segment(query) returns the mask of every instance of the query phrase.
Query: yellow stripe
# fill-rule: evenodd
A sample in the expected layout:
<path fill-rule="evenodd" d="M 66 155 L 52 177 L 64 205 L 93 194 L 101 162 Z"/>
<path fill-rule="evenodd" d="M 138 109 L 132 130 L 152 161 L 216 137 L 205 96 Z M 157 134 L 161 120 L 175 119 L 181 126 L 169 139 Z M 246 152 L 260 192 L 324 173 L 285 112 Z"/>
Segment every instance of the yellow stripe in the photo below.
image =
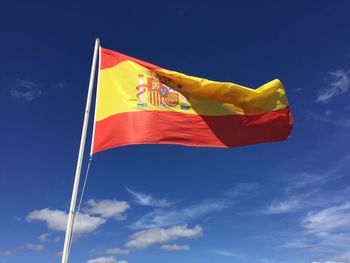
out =
<path fill-rule="evenodd" d="M 217 82 L 190 76 L 176 72 L 162 69 L 154 71 L 159 75 L 161 79 L 166 78 L 170 80 L 169 85 L 172 89 L 166 89 L 170 94 L 166 98 L 160 96 L 157 75 L 145 68 L 131 61 L 125 61 L 113 67 L 100 70 L 97 107 L 96 112 L 96 122 L 118 113 L 125 112 L 134 112 L 147 110 L 170 111 L 192 114 L 217 116 L 218 115 L 249 114 L 256 114 L 285 108 L 288 104 L 282 84 L 277 80 L 272 81 L 255 90 L 231 83 Z M 153 105 L 149 99 L 152 95 L 155 100 L 160 97 L 163 103 L 159 106 Z M 149 92 L 154 92 L 150 97 Z"/>
<path fill-rule="evenodd" d="M 164 69 L 160 69 L 155 71 L 160 75 L 161 75 L 170 79 L 174 82 L 181 85 L 181 88 L 177 90 L 185 94 L 194 95 L 224 103 L 229 103 L 239 107 L 242 114 L 256 114 L 285 108 L 288 104 L 283 85 L 278 79 L 269 82 L 255 90 L 237 84 L 225 82 L 217 82 L 201 78 L 190 76 L 177 72 Z"/>

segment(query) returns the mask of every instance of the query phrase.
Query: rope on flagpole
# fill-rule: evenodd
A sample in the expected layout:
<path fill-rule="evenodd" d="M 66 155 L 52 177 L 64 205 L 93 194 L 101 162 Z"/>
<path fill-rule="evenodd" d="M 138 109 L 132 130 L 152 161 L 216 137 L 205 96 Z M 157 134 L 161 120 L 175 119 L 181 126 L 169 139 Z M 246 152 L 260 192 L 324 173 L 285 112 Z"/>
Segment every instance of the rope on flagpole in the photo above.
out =
<path fill-rule="evenodd" d="M 76 215 L 74 218 L 72 232 L 71 238 L 69 244 L 69 250 L 68 248 L 69 252 L 73 241 L 73 239 L 75 232 L 76 221 L 77 221 L 80 211 L 84 194 L 86 186 L 89 173 L 90 169 L 91 162 L 93 157 L 93 155 L 90 155 L 86 171 L 83 186 L 81 191 L 80 198 L 78 208 L 76 214 Z"/>

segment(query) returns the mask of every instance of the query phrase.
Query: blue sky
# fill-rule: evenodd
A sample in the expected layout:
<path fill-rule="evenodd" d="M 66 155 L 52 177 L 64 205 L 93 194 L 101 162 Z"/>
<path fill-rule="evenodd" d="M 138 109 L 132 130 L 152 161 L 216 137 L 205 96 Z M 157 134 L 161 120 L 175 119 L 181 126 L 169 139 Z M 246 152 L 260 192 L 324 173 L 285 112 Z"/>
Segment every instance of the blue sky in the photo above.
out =
<path fill-rule="evenodd" d="M 103 46 L 177 71 L 214 80 L 235 82 L 250 87 L 257 87 L 275 78 L 282 79 L 294 117 L 294 127 L 291 137 L 285 142 L 226 149 L 184 147 L 171 145 L 145 145 L 121 147 L 99 153 L 94 156 L 82 207 L 81 222 L 77 229 L 69 262 L 106 263 L 171 262 L 303 263 L 350 262 L 350 150 L 350 30 L 349 1 L 217 1 L 40 1 L 16 1 L 2 4 L 0 20 L 1 37 L 0 105 L 2 122 L 0 180 L 0 263 L 45 262 L 60 262 L 59 253 L 63 247 L 64 228 L 67 217 L 83 118 L 94 40 L 99 35 Z M 87 158 L 91 137 L 91 120 L 85 157 Z"/>

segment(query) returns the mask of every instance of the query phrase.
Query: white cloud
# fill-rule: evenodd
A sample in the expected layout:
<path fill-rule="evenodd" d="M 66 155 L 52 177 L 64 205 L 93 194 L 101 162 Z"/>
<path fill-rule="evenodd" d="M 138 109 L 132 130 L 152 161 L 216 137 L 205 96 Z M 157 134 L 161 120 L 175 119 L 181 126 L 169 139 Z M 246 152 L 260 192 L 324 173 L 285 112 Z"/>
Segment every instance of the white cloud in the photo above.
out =
<path fill-rule="evenodd" d="M 140 231 L 135 233 L 131 235 L 125 245 L 129 249 L 144 249 L 150 246 L 157 244 L 161 244 L 181 238 L 193 238 L 198 237 L 202 235 L 202 227 L 198 225 L 191 229 L 184 225 L 174 226 L 166 229 L 164 228 L 156 228 Z"/>
<path fill-rule="evenodd" d="M 330 261 L 326 260 L 328 261 L 312 261 L 312 263 L 345 263 L 347 262 L 341 261 Z"/>
<path fill-rule="evenodd" d="M 320 114 L 309 112 L 308 111 L 308 115 L 315 120 L 323 121 L 324 122 L 341 127 L 345 128 L 349 128 L 350 126 L 350 119 L 339 119 L 330 118 Z"/>
<path fill-rule="evenodd" d="M 59 242 L 61 239 L 62 238 L 58 236 L 54 237 L 52 233 L 46 233 L 42 234 L 38 236 L 38 240 L 43 243 L 50 242 Z"/>
<path fill-rule="evenodd" d="M 337 204 L 346 200 L 350 197 L 350 187 L 340 190 L 326 191 L 322 190 L 325 184 L 330 181 L 339 179 L 344 176 L 349 164 L 347 156 L 336 165 L 330 169 L 323 171 L 317 175 L 309 172 L 301 172 L 292 175 L 288 174 L 288 179 L 283 180 L 287 182 L 287 186 L 284 189 L 284 193 L 285 197 L 278 200 L 274 200 L 267 206 L 263 212 L 267 214 L 279 214 L 292 213 L 304 210 L 308 208 L 312 208 L 330 205 L 333 204 Z"/>
<path fill-rule="evenodd" d="M 0 256 L 12 256 L 12 252 L 9 250 L 3 250 L 5 251 L 0 251 Z"/>
<path fill-rule="evenodd" d="M 320 205 L 320 203 L 314 203 L 315 200 L 311 197 L 318 191 L 316 190 L 301 194 L 297 194 L 289 196 L 287 199 L 279 201 L 274 201 L 269 204 L 266 208 L 264 212 L 267 214 L 280 214 L 291 213 L 296 212 L 302 209 L 312 206 Z"/>
<path fill-rule="evenodd" d="M 302 226 L 305 230 L 304 236 L 310 238 L 301 241 L 301 246 L 292 246 L 297 244 L 299 242 L 287 244 L 283 247 L 298 248 L 304 248 L 308 247 L 312 249 L 318 248 L 322 251 L 333 251 L 333 256 L 327 256 L 338 262 L 346 261 L 350 260 L 350 253 L 349 249 L 350 239 L 350 231 L 349 227 L 350 223 L 350 201 L 347 201 L 340 204 L 321 209 L 317 211 L 309 212 L 304 218 L 301 223 Z M 322 262 L 329 262 L 324 260 Z"/>
<path fill-rule="evenodd" d="M 294 194 L 286 198 L 285 200 L 277 201 L 276 200 L 270 203 L 263 212 L 267 214 L 280 214 L 293 213 L 305 210 L 309 208 L 314 208 L 327 206 L 340 203 L 346 201 L 350 196 L 350 187 L 342 189 L 335 191 L 322 191 L 319 189 L 315 189 L 307 192 Z"/>
<path fill-rule="evenodd" d="M 87 263 L 118 263 L 115 259 L 114 257 L 98 257 L 100 258 L 91 259 L 86 262 Z"/>
<path fill-rule="evenodd" d="M 12 85 L 10 86 L 12 86 L 9 91 L 11 97 L 15 99 L 23 99 L 28 101 L 32 101 L 38 98 L 48 94 L 55 91 L 63 89 L 68 87 L 68 85 L 66 81 L 60 81 L 54 82 L 50 84 L 42 85 L 42 83 L 35 81 L 20 79 L 16 79 Z"/>
<path fill-rule="evenodd" d="M 59 210 L 52 210 L 48 208 L 44 208 L 46 209 L 32 211 L 31 213 L 27 215 L 26 220 L 30 222 L 34 220 L 37 220 L 46 222 L 49 229 L 65 232 L 68 219 L 68 215 L 66 212 Z M 95 217 L 85 214 L 80 213 L 77 217 L 75 227 L 75 233 L 80 234 L 92 232 L 97 229 L 101 225 L 107 221 L 104 219 L 99 217 Z"/>
<path fill-rule="evenodd" d="M 325 115 L 328 116 L 332 115 L 333 113 L 334 112 L 330 110 L 326 110 Z"/>
<path fill-rule="evenodd" d="M 158 209 L 147 214 L 137 221 L 133 226 L 135 229 L 166 226 L 187 223 L 196 218 L 207 214 L 225 209 L 229 205 L 227 200 L 208 200 L 201 203 L 191 206 L 180 209 Z"/>
<path fill-rule="evenodd" d="M 281 246 L 281 247 L 286 248 L 309 248 L 314 246 L 314 243 L 311 242 L 307 240 L 303 239 L 295 239 L 297 240 L 292 240 L 288 241 L 282 245 Z"/>
<path fill-rule="evenodd" d="M 128 249 L 112 248 L 111 249 L 107 249 L 106 252 L 108 254 L 116 254 L 114 255 L 121 254 L 129 254 L 130 251 Z"/>
<path fill-rule="evenodd" d="M 338 257 L 338 258 L 343 260 L 350 261 L 350 250 L 348 247 L 346 250 L 341 253 Z"/>
<path fill-rule="evenodd" d="M 173 251 L 181 251 L 186 250 L 184 251 L 190 250 L 190 246 L 186 245 L 169 244 L 164 244 L 166 245 L 162 245 L 161 248 L 162 250 Z"/>
<path fill-rule="evenodd" d="M 42 244 L 34 244 L 28 243 L 26 246 L 26 248 L 33 251 L 38 251 L 36 252 L 41 251 L 44 249 L 44 245 Z"/>
<path fill-rule="evenodd" d="M 67 88 L 68 85 L 66 81 L 60 81 L 53 83 L 52 86 L 53 89 L 62 89 Z"/>
<path fill-rule="evenodd" d="M 165 199 L 155 199 L 152 195 L 138 192 L 132 190 L 128 188 L 126 188 L 129 193 L 134 197 L 136 203 L 143 206 L 162 207 L 169 207 L 173 204 L 172 203 Z"/>
<path fill-rule="evenodd" d="M 270 214 L 278 214 L 289 213 L 294 212 L 301 209 L 304 205 L 304 204 L 301 199 L 300 199 L 297 197 L 291 197 L 290 199 L 281 201 L 274 201 L 269 205 L 267 207 L 265 211 L 265 213 Z"/>
<path fill-rule="evenodd" d="M 16 86 L 11 89 L 10 92 L 11 97 L 15 98 L 24 99 L 28 101 L 31 101 L 43 95 L 43 91 L 40 84 L 32 81 L 20 79 L 17 79 Z"/>
<path fill-rule="evenodd" d="M 98 257 L 100 258 L 91 259 L 86 262 L 87 263 L 128 263 L 128 261 L 124 260 L 118 261 L 113 257 Z"/>
<path fill-rule="evenodd" d="M 336 206 L 329 207 L 316 212 L 311 212 L 303 219 L 302 223 L 303 227 L 312 232 L 320 235 L 331 232 L 343 231 L 345 230 L 349 231 L 348 226 L 349 228 L 350 222 L 350 200 L 340 205 Z"/>
<path fill-rule="evenodd" d="M 84 208 L 85 212 L 96 215 L 99 215 L 105 218 L 113 218 L 117 220 L 122 220 L 126 219 L 126 215 L 124 214 L 130 207 L 130 206 L 127 202 L 123 201 L 113 200 L 106 200 L 96 201 L 92 199 L 91 199 L 87 201 L 87 205 L 90 207 Z"/>
<path fill-rule="evenodd" d="M 350 200 L 342 203 L 314 211 L 308 213 L 301 222 L 301 225 L 305 231 L 298 233 L 296 233 L 299 238 L 287 242 L 280 247 L 284 248 L 299 249 L 308 249 L 306 250 L 316 252 L 320 255 L 325 254 L 320 260 L 314 262 L 326 263 L 331 262 L 343 263 L 350 261 L 350 252 L 349 248 L 350 240 L 350 231 L 349 227 L 350 223 Z"/>
<path fill-rule="evenodd" d="M 254 182 L 252 183 L 240 183 L 236 185 L 228 190 L 227 195 L 232 198 L 236 198 L 241 196 L 254 195 L 257 193 L 257 188 L 258 190 L 259 184 Z"/>
<path fill-rule="evenodd" d="M 254 182 L 252 183 L 241 183 L 236 185 L 228 190 L 224 192 L 224 197 L 215 199 L 208 199 L 196 204 L 189 206 L 181 208 L 171 207 L 167 209 L 163 208 L 159 208 L 152 211 L 146 214 L 132 225 L 132 228 L 138 229 L 160 227 L 181 224 L 185 224 L 199 217 L 204 216 L 214 212 L 220 211 L 234 204 L 236 200 L 241 197 L 252 196 L 256 194 L 259 184 Z M 152 196 L 148 198 L 152 201 Z"/>
<path fill-rule="evenodd" d="M 288 176 L 288 181 L 289 185 L 286 189 L 286 192 L 289 192 L 293 190 L 299 190 L 303 188 L 311 186 L 314 188 L 314 187 L 332 180 L 338 179 L 340 177 L 336 174 L 344 166 L 342 165 L 335 167 L 335 168 L 318 175 L 312 173 L 306 172 L 301 172 L 291 176 Z"/>
<path fill-rule="evenodd" d="M 320 102 L 325 103 L 329 102 L 332 98 L 344 93 L 348 91 L 350 87 L 350 71 L 348 70 L 338 69 L 340 70 L 336 70 L 328 72 L 329 77 L 332 79 L 329 84 L 329 87 L 319 90 L 319 93 L 316 99 L 316 102 Z"/>
<path fill-rule="evenodd" d="M 245 260 L 246 258 L 242 256 L 227 250 L 220 249 L 216 249 L 209 252 L 212 252 L 210 253 L 216 254 L 221 256 L 230 257 L 239 258 L 237 259 Z"/>
<path fill-rule="evenodd" d="M 42 234 L 38 237 L 39 241 L 44 243 L 45 242 L 49 241 L 49 237 L 52 235 L 49 233 L 46 233 Z"/>

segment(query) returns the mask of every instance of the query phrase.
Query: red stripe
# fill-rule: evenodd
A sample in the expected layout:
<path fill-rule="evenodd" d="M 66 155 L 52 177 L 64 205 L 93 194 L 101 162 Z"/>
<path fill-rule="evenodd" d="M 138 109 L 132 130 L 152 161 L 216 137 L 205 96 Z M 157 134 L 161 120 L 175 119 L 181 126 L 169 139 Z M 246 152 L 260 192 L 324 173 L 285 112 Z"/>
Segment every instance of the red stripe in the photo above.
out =
<path fill-rule="evenodd" d="M 130 112 L 117 114 L 100 121 L 96 122 L 93 153 L 115 147 L 132 144 L 177 144 L 191 146 L 230 147 L 284 140 L 288 137 L 292 128 L 292 119 L 290 109 L 287 107 L 281 110 L 254 115 L 202 116 L 175 112 L 153 111 Z"/>
<path fill-rule="evenodd" d="M 152 64 L 123 54 L 115 51 L 103 48 L 101 48 L 101 64 L 100 68 L 103 69 L 112 67 L 124 61 L 130 60 L 138 64 L 151 70 L 157 69 L 161 69 L 157 66 Z"/>

